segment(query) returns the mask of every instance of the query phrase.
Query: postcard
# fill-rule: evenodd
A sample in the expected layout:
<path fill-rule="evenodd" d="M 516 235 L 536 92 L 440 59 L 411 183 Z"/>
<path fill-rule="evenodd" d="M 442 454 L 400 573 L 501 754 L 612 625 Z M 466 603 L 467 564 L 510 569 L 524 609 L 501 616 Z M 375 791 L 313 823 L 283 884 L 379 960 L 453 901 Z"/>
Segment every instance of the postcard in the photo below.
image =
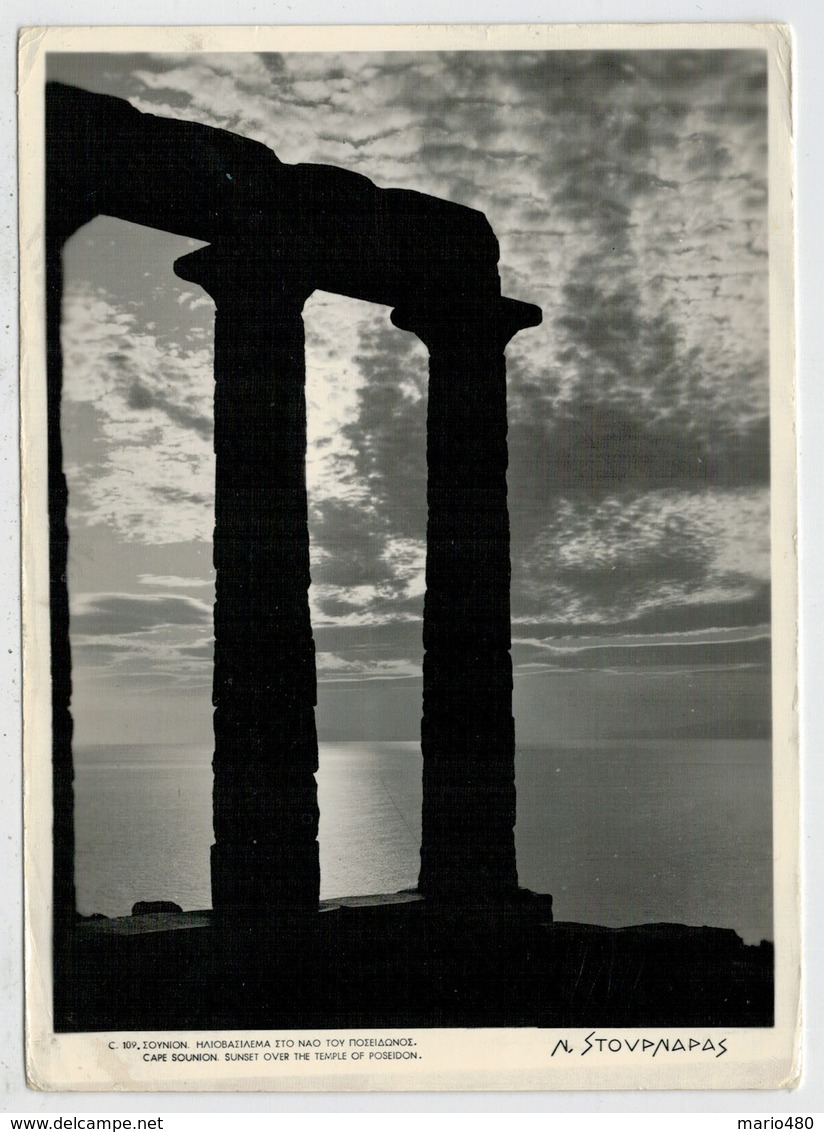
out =
<path fill-rule="evenodd" d="M 33 28 L 20 35 L 27 1051 L 30 1086 L 55 1090 L 777 1089 L 798 1083 L 800 1045 L 791 35 L 779 24 L 471 27 Z"/>

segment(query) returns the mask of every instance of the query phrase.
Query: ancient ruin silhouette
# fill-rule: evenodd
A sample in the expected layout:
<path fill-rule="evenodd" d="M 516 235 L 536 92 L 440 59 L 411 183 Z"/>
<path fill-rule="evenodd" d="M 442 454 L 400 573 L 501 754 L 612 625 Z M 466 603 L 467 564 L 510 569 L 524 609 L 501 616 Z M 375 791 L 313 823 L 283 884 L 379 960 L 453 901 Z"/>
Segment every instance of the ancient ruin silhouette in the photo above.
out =
<path fill-rule="evenodd" d="M 176 274 L 203 287 L 215 300 L 215 707 L 213 907 L 228 914 L 317 907 L 319 892 L 315 659 L 308 603 L 309 545 L 305 468 L 306 434 L 303 304 L 316 288 L 390 305 L 395 326 L 416 333 L 429 348 L 428 507 L 422 742 L 424 765 L 420 892 L 431 899 L 506 900 L 516 892 L 514 758 L 510 640 L 505 347 L 515 332 L 541 322 L 539 308 L 500 296 L 498 243 L 482 213 L 410 190 L 379 189 L 364 177 L 324 165 L 284 165 L 268 147 L 219 129 L 140 113 L 123 100 L 50 83 L 47 96 L 47 223 L 49 282 L 49 398 L 56 806 L 60 827 L 55 871 L 57 906 L 73 915 L 71 864 L 71 764 L 66 605 L 66 494 L 59 445 L 61 366 L 59 350 L 60 248 L 77 228 L 99 213 L 208 241 L 209 246 L 177 260 Z"/>
<path fill-rule="evenodd" d="M 516 331 L 540 323 L 539 308 L 500 296 L 497 239 L 481 212 L 411 191 L 379 188 L 361 176 L 322 165 L 284 165 L 268 147 L 222 130 L 141 113 L 120 99 L 49 83 L 46 98 L 46 265 L 54 839 L 53 970 L 55 1031 L 399 1026 L 772 1025 L 773 1018 L 772 947 L 745 947 L 733 931 L 657 924 L 621 929 L 553 922 L 551 898 L 519 890 L 514 845 L 515 797 L 510 634 L 505 347 Z M 100 213 L 195 238 L 209 245 L 176 261 L 177 275 L 201 285 L 215 300 L 215 603 L 213 911 L 180 913 L 167 902 L 135 905 L 130 918 L 79 917 L 75 906 L 67 501 L 60 435 L 62 247 L 76 229 Z M 422 724 L 423 786 L 421 866 L 418 891 L 319 904 L 315 657 L 310 618 L 303 304 L 316 288 L 391 306 L 394 326 L 420 336 L 430 353 L 427 437 L 428 509 Z"/>

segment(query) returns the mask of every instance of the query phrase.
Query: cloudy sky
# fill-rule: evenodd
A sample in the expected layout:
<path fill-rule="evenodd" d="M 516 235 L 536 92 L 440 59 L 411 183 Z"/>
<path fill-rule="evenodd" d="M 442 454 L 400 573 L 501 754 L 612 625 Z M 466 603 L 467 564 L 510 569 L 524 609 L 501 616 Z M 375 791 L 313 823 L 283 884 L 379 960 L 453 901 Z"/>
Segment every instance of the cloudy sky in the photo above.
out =
<path fill-rule="evenodd" d="M 50 56 L 50 77 L 127 98 L 141 110 L 218 126 L 264 142 L 285 162 L 324 162 L 357 171 L 381 186 L 425 191 L 484 211 L 500 241 L 503 293 L 542 306 L 544 323 L 515 337 L 508 350 L 513 639 L 516 729 L 522 744 L 590 738 L 762 736 L 769 727 L 769 490 L 766 64 L 759 52 L 577 52 Z M 78 742 L 207 742 L 211 733 L 212 303 L 203 291 L 174 277 L 172 264 L 196 242 L 100 217 L 75 235 L 66 248 L 64 434 L 71 495 L 74 706 Z M 419 731 L 425 512 L 426 349 L 415 338 L 390 326 L 389 309 L 317 292 L 306 305 L 313 617 L 318 654 L 320 739 L 416 739 Z"/>

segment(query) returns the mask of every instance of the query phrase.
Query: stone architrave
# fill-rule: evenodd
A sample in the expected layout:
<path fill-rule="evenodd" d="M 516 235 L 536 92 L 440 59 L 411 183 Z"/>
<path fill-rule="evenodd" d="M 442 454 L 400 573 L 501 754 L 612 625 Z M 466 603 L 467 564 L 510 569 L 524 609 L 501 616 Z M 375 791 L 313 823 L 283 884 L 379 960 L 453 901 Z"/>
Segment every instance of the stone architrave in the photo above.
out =
<path fill-rule="evenodd" d="M 291 262 L 284 276 L 278 263 L 252 246 L 215 244 L 186 256 L 174 263 L 179 277 L 199 284 L 215 299 L 215 422 L 216 482 L 214 561 L 216 569 L 214 705 L 214 845 L 212 849 L 213 908 L 219 916 L 272 914 L 316 909 L 319 901 L 318 811 L 315 772 L 319 764 L 314 714 L 316 699 L 315 657 L 309 610 L 309 540 L 307 523 L 305 367 L 302 307 L 315 286 Z"/>
<path fill-rule="evenodd" d="M 508 463 L 505 346 L 516 331 L 540 323 L 541 311 L 530 304 L 488 295 L 455 303 L 433 301 L 394 310 L 391 321 L 399 328 L 416 332 L 430 351 L 427 434 L 428 512 L 424 644 L 422 746 L 424 764 L 420 890 L 426 897 L 461 902 L 495 901 L 512 897 L 518 888 L 514 837 L 515 809 L 514 734 L 510 645 L 510 543 L 506 477 Z"/>

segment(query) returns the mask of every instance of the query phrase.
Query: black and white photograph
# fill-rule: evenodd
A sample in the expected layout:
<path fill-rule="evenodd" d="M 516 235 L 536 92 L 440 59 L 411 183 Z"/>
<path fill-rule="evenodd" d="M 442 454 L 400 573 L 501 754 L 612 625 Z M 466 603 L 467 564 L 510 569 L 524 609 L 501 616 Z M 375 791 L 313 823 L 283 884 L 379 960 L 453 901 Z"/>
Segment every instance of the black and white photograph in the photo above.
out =
<path fill-rule="evenodd" d="M 31 108 L 21 162 L 43 196 L 27 205 L 29 313 L 23 377 L 27 774 L 30 1076 L 44 1088 L 573 1088 L 584 1073 L 589 1087 L 778 1087 L 794 1080 L 798 999 L 797 797 L 791 234 L 789 179 L 789 39 L 778 25 L 731 29 L 497 29 L 497 35 L 372 28 L 324 38 L 277 28 L 262 42 L 238 31 L 75 29 L 24 39 L 22 96 Z"/>

